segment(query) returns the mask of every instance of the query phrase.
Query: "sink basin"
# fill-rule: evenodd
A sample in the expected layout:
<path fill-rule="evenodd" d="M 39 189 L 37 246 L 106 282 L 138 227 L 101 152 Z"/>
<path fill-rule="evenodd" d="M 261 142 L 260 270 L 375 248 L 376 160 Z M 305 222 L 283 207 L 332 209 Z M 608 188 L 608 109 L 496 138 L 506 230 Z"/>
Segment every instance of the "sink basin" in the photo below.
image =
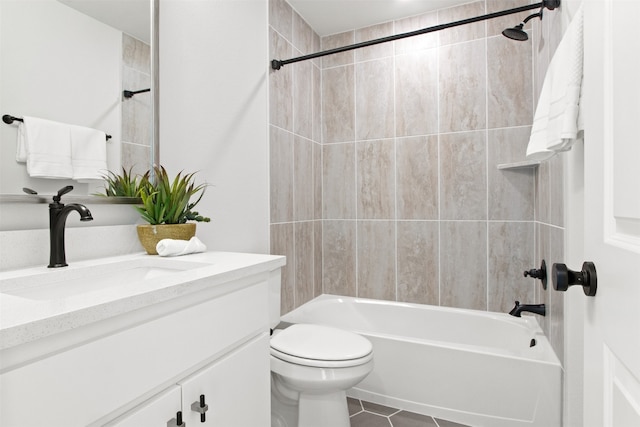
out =
<path fill-rule="evenodd" d="M 38 270 L 38 273 L 0 280 L 0 293 L 33 300 L 57 300 L 100 291 L 106 289 L 157 280 L 186 271 L 209 266 L 212 264 L 154 257 L 131 259 L 103 264 L 67 267 L 59 269 Z"/>

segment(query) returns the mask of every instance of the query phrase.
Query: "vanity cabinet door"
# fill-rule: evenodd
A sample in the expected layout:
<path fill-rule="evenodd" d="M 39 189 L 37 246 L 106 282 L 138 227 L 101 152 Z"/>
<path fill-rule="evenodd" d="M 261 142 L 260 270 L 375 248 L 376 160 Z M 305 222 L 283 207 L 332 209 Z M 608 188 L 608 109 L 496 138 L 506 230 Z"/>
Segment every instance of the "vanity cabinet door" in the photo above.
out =
<path fill-rule="evenodd" d="M 183 407 L 183 418 L 188 426 L 217 426 L 254 427 L 270 425 L 270 378 L 269 341 L 268 333 L 264 332 L 257 337 L 181 382 Z M 205 423 L 201 422 L 200 414 L 191 409 L 191 405 L 199 400 L 200 395 L 204 395 L 208 406 Z M 216 339 L 214 334 L 210 339 Z"/>
<path fill-rule="evenodd" d="M 105 425 L 105 427 L 151 427 L 166 426 L 168 421 L 175 417 L 177 412 L 182 410 L 181 403 L 181 391 L 180 387 L 176 385 L 155 396 L 126 414 L 114 421 Z"/>

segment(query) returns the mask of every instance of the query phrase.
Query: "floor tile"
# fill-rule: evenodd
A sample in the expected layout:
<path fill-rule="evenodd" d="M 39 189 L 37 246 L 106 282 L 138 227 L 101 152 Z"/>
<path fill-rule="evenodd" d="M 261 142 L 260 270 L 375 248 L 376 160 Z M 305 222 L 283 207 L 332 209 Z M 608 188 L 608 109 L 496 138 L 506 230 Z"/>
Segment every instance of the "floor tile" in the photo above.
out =
<path fill-rule="evenodd" d="M 372 413 L 366 412 L 362 412 L 350 418 L 351 423 L 351 427 L 393 427 L 387 417 L 378 415 Z"/>
<path fill-rule="evenodd" d="M 364 410 L 374 413 L 386 416 L 393 414 L 398 411 L 398 409 L 378 404 L 365 401 L 361 401 L 363 406 Z"/>
<path fill-rule="evenodd" d="M 468 427 L 468 426 L 450 421 L 443 420 L 435 418 L 438 424 L 439 427 Z"/>
<path fill-rule="evenodd" d="M 434 420 L 431 417 L 427 416 L 406 411 L 401 411 L 389 417 L 390 420 L 393 427 L 438 427 Z"/>
<path fill-rule="evenodd" d="M 363 410 L 360 400 L 348 397 L 347 400 L 347 404 L 350 417 L 351 416 L 355 415 Z"/>

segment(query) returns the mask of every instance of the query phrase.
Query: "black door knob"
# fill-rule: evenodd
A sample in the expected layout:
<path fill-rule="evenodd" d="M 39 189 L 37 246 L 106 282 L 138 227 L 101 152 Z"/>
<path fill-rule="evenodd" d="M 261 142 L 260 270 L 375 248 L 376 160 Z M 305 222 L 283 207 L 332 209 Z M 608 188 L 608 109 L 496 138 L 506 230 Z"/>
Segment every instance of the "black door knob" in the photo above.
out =
<path fill-rule="evenodd" d="M 595 296 L 597 289 L 597 276 L 595 266 L 593 262 L 584 262 L 581 271 L 573 271 L 567 268 L 566 264 L 558 263 L 554 263 L 552 269 L 553 286 L 556 291 L 566 291 L 570 286 L 577 285 L 582 285 L 584 294 L 588 296 Z"/>

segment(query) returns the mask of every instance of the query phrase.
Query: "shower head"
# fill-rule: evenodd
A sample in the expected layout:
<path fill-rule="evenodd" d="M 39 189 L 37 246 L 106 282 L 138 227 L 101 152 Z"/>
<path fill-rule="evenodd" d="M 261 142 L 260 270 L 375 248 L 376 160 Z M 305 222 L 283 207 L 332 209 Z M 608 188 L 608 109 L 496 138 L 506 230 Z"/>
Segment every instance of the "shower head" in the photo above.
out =
<path fill-rule="evenodd" d="M 530 20 L 536 17 L 538 17 L 542 20 L 544 5 L 538 13 L 530 15 L 524 19 L 521 23 L 514 27 L 505 29 L 502 33 L 505 37 L 515 40 L 520 41 L 524 41 L 528 40 L 528 35 L 523 29 L 524 25 Z"/>
<path fill-rule="evenodd" d="M 512 28 L 507 28 L 501 33 L 506 37 L 510 39 L 520 41 L 524 41 L 528 40 L 528 35 L 523 29 L 524 23 L 521 23 L 516 26 Z"/>

